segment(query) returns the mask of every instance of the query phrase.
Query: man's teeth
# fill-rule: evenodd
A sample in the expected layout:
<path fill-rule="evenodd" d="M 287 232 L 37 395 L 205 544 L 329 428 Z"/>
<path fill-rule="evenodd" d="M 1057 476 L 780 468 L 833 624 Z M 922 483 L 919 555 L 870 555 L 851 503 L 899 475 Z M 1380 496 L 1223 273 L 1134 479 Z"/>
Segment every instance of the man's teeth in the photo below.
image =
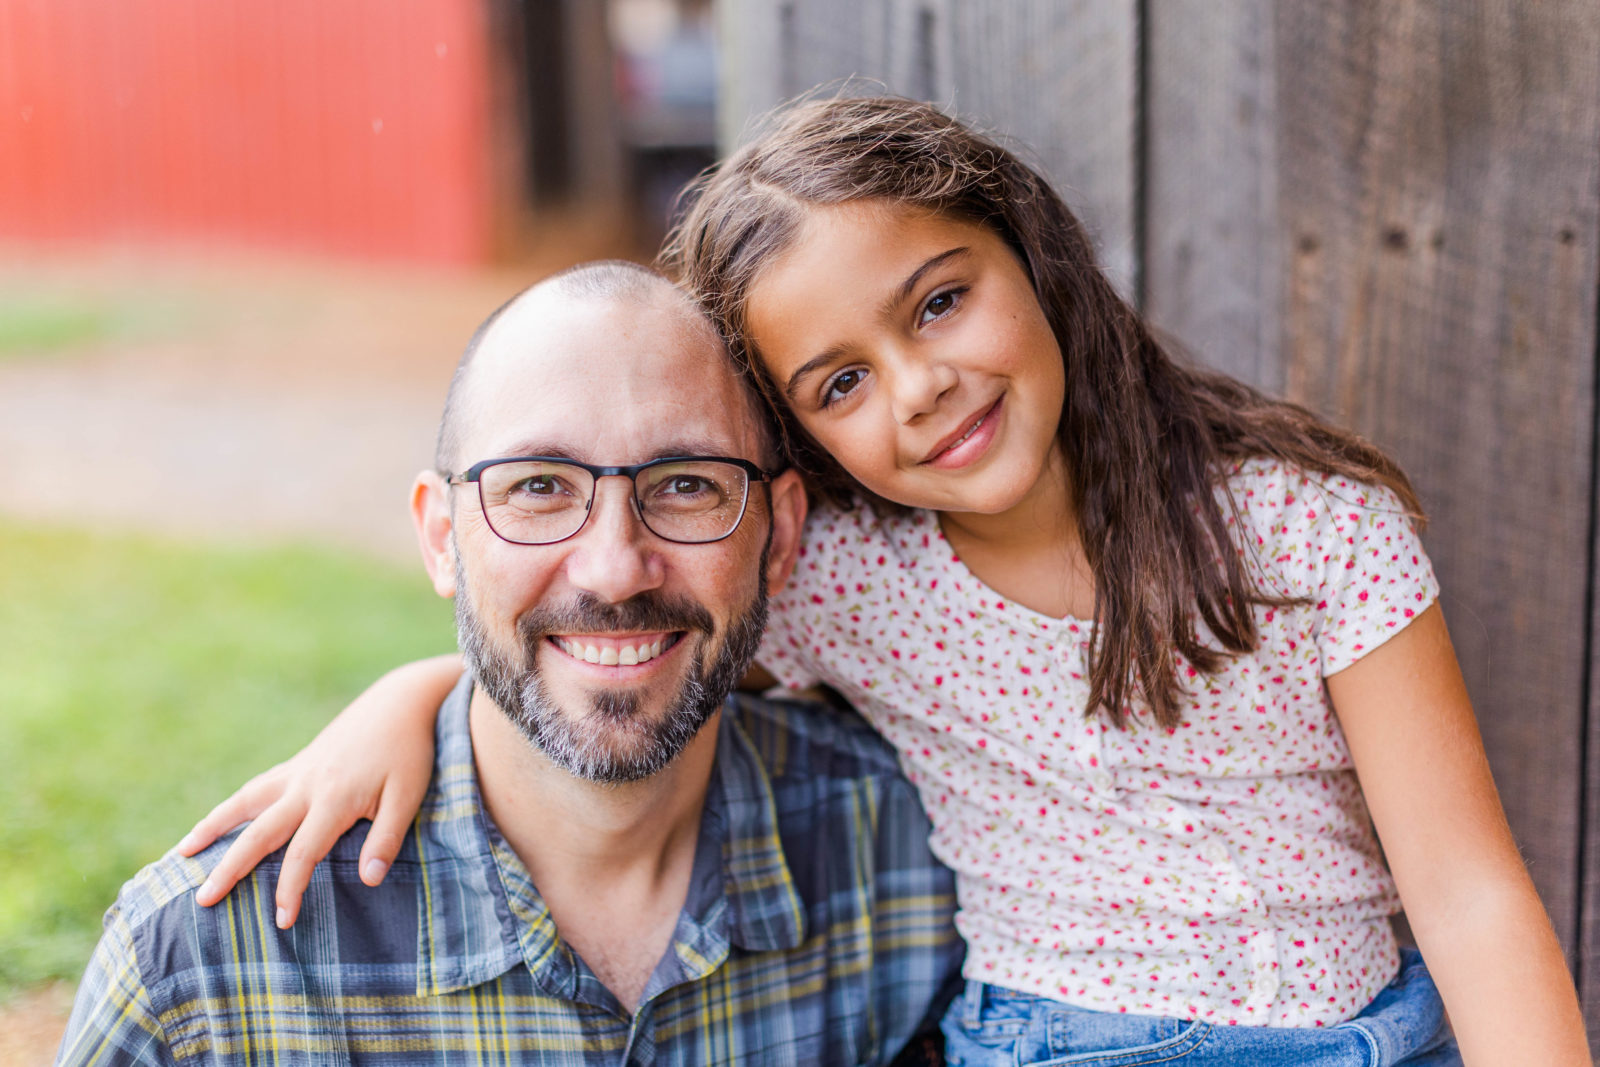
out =
<path fill-rule="evenodd" d="M 573 639 L 556 636 L 552 639 L 560 648 L 572 656 L 593 664 L 606 665 L 634 665 L 645 662 L 659 655 L 666 639 L 658 639 L 652 642 L 643 642 L 635 646 L 624 646 L 620 648 L 612 646 L 601 647 L 585 644 Z"/>

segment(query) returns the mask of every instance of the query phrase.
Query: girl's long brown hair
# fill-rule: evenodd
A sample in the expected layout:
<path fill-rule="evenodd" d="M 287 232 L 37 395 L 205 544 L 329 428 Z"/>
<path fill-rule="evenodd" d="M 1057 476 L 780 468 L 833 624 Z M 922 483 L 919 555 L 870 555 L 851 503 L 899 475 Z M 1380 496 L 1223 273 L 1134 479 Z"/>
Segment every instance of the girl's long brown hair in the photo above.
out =
<path fill-rule="evenodd" d="M 1095 578 L 1095 643 L 1091 652 L 1089 713 L 1125 725 L 1133 697 L 1141 693 L 1157 723 L 1171 729 L 1182 719 L 1177 654 L 1204 674 L 1259 642 L 1252 607 L 1290 603 L 1293 599 L 1254 586 L 1227 532 L 1227 515 L 1215 492 L 1233 462 L 1269 456 L 1312 470 L 1388 486 L 1419 521 L 1420 505 L 1404 473 L 1375 446 L 1291 403 L 1275 400 L 1232 378 L 1174 360 L 1135 311 L 1115 293 L 1096 262 L 1087 232 L 1041 176 L 1005 149 L 923 102 L 879 97 L 810 101 L 783 110 L 766 132 L 698 179 L 686 193 L 686 209 L 668 237 L 659 264 L 689 287 L 713 315 L 743 373 L 749 373 L 777 416 L 788 452 L 816 495 L 841 508 L 863 498 L 880 508 L 894 506 L 871 496 L 803 430 L 746 337 L 746 299 L 759 273 L 792 243 L 809 208 L 875 198 L 989 226 L 1021 257 L 1064 357 L 1067 387 L 1059 427 L 1083 547 Z M 1221 646 L 1214 649 L 1197 636 L 1198 620 Z"/>

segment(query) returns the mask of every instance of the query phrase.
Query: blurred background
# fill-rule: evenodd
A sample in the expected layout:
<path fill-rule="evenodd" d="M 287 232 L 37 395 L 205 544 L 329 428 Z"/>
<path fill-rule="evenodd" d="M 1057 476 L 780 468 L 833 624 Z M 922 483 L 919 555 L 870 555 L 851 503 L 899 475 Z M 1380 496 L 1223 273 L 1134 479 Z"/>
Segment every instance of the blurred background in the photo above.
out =
<path fill-rule="evenodd" d="M 239 782 L 295 749 L 384 668 L 453 646 L 450 612 L 423 581 L 403 504 L 412 473 L 427 463 L 448 373 L 475 323 L 517 289 L 584 258 L 652 256 L 680 184 L 744 137 L 756 115 L 796 93 L 888 90 L 935 101 L 1007 140 L 1051 177 L 1096 235 L 1105 267 L 1121 290 L 1198 358 L 1356 427 L 1396 454 L 1420 488 L 1448 615 L 1512 822 L 1597 1025 L 1600 1006 L 1600 680 L 1593 669 L 1597 613 L 1596 315 L 1600 305 L 1600 9 L 1590 0 L 1339 0 L 336 0 L 0 0 L 0 455 L 0 836 L 0 1063 L 48 1062 L 76 981 L 118 886 Z"/>

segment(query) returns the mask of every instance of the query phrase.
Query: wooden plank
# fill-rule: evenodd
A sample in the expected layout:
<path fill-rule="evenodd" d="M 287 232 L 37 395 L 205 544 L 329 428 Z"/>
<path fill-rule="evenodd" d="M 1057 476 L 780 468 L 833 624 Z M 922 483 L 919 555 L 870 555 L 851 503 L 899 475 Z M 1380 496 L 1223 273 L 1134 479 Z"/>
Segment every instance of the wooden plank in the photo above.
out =
<path fill-rule="evenodd" d="M 1595 663 L 1600 645 L 1600 524 L 1595 521 L 1600 499 L 1600 463 L 1594 464 L 1591 492 L 1591 531 L 1593 535 L 1587 584 L 1591 613 L 1588 622 L 1585 664 L 1587 675 L 1585 718 L 1585 771 L 1580 871 L 1581 885 L 1576 977 L 1592 1050 L 1600 1050 L 1600 664 Z M 1600 410 L 1596 410 L 1594 432 L 1597 438 L 1590 460 L 1600 459 Z M 1590 259 L 1594 258 L 1593 244 L 1600 244 L 1600 234 L 1590 233 Z M 1591 325 L 1600 319 L 1600 305 L 1590 309 Z M 1596 350 L 1595 361 L 1600 368 L 1600 350 Z"/>
<path fill-rule="evenodd" d="M 1104 262 L 1125 293 L 1130 292 L 1137 268 L 1134 216 L 1137 172 L 1135 152 L 1138 30 L 1135 0 L 818 0 L 751 0 L 720 7 L 725 63 L 719 125 L 725 150 L 739 141 L 751 117 L 790 96 L 839 79 L 862 78 L 857 90 L 873 91 L 875 81 L 893 93 L 932 100 L 1010 141 L 1047 174 L 1096 235 Z"/>
<path fill-rule="evenodd" d="M 1583 668 L 1594 398 L 1597 184 L 1600 167 L 1600 8 L 1581 0 L 1530 5 L 1481 0 L 1457 4 L 1285 5 L 1276 10 L 1276 95 L 1281 235 L 1272 256 L 1289 264 L 1283 319 L 1288 394 L 1363 431 L 1393 451 L 1415 480 L 1434 519 L 1428 543 L 1445 592 L 1444 605 L 1511 822 L 1562 943 L 1577 956 Z"/>
<path fill-rule="evenodd" d="M 1128 0 L 1002 0 L 982 3 L 949 3 L 945 10 L 953 69 L 949 76 L 957 112 L 1020 143 L 1095 234 L 1101 261 L 1124 294 L 1131 294 L 1138 271 L 1134 216 L 1138 179 L 1135 150 L 1138 100 L 1138 7 Z"/>
<path fill-rule="evenodd" d="M 1280 317 L 1285 269 L 1277 202 L 1275 31 L 1272 0 L 1167 0 L 1148 8 L 1145 116 L 1145 255 L 1141 305 L 1151 320 L 1204 362 L 1272 393 L 1282 393 L 1284 360 Z"/>

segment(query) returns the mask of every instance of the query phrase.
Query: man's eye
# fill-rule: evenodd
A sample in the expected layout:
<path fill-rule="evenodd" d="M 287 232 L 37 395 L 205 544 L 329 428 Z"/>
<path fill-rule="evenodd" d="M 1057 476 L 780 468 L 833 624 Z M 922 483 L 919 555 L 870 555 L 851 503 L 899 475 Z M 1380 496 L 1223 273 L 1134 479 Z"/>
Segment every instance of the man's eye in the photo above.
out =
<path fill-rule="evenodd" d="M 925 325 L 942 317 L 958 306 L 960 299 L 960 290 L 948 290 L 934 295 L 924 304 L 918 325 Z"/>
<path fill-rule="evenodd" d="M 706 492 L 711 486 L 707 479 L 690 475 L 677 475 L 667 480 L 657 491 L 661 493 L 684 495 Z"/>
<path fill-rule="evenodd" d="M 538 476 L 525 479 L 514 487 L 514 491 L 536 495 L 549 495 L 559 492 L 561 487 L 555 478 L 547 476 Z"/>
<path fill-rule="evenodd" d="M 859 386 L 866 374 L 860 370 L 847 370 L 831 379 L 827 384 L 823 399 L 824 407 L 836 402 Z"/>

